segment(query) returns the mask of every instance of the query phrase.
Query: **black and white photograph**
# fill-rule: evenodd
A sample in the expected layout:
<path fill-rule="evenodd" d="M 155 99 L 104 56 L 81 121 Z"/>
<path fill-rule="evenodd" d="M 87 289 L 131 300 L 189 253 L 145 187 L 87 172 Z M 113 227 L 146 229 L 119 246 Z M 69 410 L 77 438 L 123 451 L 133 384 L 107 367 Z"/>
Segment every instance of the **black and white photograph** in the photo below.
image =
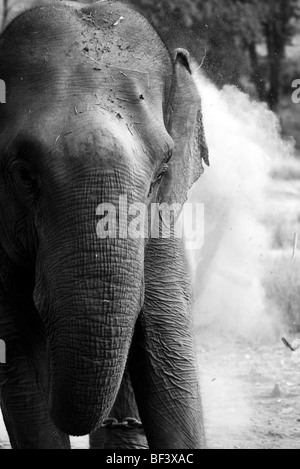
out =
<path fill-rule="evenodd" d="M 300 449 L 300 0 L 0 0 L 0 450 L 51 449 L 102 450 L 101 465 L 124 464 L 129 466 L 199 464 L 199 450 Z"/>

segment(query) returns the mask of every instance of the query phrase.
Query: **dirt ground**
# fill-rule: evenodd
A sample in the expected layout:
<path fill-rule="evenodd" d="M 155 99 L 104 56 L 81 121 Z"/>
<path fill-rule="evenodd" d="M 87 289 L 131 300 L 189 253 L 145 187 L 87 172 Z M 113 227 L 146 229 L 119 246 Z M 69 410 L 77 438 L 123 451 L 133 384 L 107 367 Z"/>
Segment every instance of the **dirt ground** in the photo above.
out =
<path fill-rule="evenodd" d="M 272 345 L 266 344 L 252 345 L 244 341 L 227 337 L 212 339 L 208 337 L 198 338 L 198 351 L 201 373 L 204 406 L 206 414 L 206 422 L 208 446 L 213 449 L 300 449 L 300 364 L 294 364 L 291 358 L 292 352 L 285 348 L 280 339 Z"/>
<path fill-rule="evenodd" d="M 197 348 L 206 422 L 208 446 L 212 449 L 300 449 L 300 364 L 294 364 L 291 358 L 292 352 L 285 348 L 280 339 L 271 345 L 265 344 L 254 345 L 240 339 L 234 339 L 228 336 L 217 338 L 205 334 L 199 336 Z M 0 421 L 0 448 L 9 449 L 9 442 L 3 425 Z M 72 439 L 73 449 L 84 449 L 88 447 L 87 437 L 78 439 Z"/>

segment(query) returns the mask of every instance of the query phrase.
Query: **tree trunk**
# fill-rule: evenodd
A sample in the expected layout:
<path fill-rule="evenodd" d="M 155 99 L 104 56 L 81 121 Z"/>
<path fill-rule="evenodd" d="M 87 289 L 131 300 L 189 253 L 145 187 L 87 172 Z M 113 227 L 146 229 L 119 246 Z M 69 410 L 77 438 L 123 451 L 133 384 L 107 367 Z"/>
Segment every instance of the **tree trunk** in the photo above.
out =
<path fill-rule="evenodd" d="M 267 42 L 269 62 L 269 73 L 270 87 L 267 96 L 267 101 L 270 109 L 277 113 L 278 109 L 280 97 L 280 88 L 281 82 L 280 78 L 281 72 L 281 62 L 283 57 L 281 44 L 278 48 L 278 38 L 275 31 L 273 27 L 271 27 L 267 36 Z"/>
<path fill-rule="evenodd" d="M 268 51 L 269 67 L 269 74 L 270 86 L 268 94 L 267 101 L 271 109 L 276 112 L 278 109 L 280 99 L 281 79 L 282 62 L 284 57 L 285 47 L 289 34 L 288 30 L 290 19 L 292 16 L 292 6 L 290 1 L 286 0 L 273 0 L 271 8 L 269 22 L 265 27 L 265 31 Z"/>
<path fill-rule="evenodd" d="M 256 46 L 256 45 L 254 41 L 249 44 L 247 44 L 247 46 L 249 53 L 252 71 L 252 80 L 254 84 L 260 101 L 266 101 L 267 99 L 267 95 L 266 86 L 262 73 L 261 73 L 259 61 L 257 53 Z"/>

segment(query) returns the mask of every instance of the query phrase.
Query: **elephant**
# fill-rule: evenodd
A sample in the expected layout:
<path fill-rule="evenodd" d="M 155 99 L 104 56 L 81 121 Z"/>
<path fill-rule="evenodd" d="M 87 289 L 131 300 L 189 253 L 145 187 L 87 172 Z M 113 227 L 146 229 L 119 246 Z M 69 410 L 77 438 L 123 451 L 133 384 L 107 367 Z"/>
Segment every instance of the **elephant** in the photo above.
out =
<path fill-rule="evenodd" d="M 209 165 L 200 98 L 192 74 L 189 53 L 182 48 L 170 53 L 150 23 L 129 4 L 109 0 L 88 3 L 64 1 L 45 2 L 20 14 L 7 26 L 0 37 L 0 78 L 6 83 L 6 104 L 0 104 L 0 336 L 6 347 L 6 364 L 0 364 L 0 403 L 12 449 L 70 449 L 70 436 L 90 435 L 91 448 L 111 448 L 192 449 L 205 448 L 205 435 L 191 311 L 191 288 L 183 240 L 175 236 L 121 237 L 100 236 L 98 228 L 105 219 L 108 210 L 99 211 L 103 203 L 118 207 L 120 196 L 126 196 L 128 203 L 146 206 L 144 224 L 152 204 L 184 205 L 190 188 L 203 173 L 203 162 Z M 115 210 L 120 220 L 122 207 Z"/>

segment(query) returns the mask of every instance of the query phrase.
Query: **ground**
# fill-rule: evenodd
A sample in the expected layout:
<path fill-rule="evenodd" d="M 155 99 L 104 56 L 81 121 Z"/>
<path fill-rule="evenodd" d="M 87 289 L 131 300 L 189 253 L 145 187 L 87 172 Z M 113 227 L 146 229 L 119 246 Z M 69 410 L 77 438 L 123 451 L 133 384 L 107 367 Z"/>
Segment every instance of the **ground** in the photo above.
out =
<path fill-rule="evenodd" d="M 210 334 L 200 333 L 197 340 L 197 349 L 199 360 L 199 367 L 205 411 L 208 445 L 212 449 L 300 449 L 300 364 L 294 364 L 291 359 L 292 352 L 286 349 L 280 339 L 271 345 L 260 343 L 254 345 L 244 340 L 224 336 L 217 339 Z M 9 443 L 3 427 L 0 423 L 0 447 L 8 449 Z M 73 439 L 73 447 L 77 449 L 82 448 L 87 448 L 87 438 Z"/>
<path fill-rule="evenodd" d="M 300 449 L 300 364 L 293 364 L 291 357 L 292 353 L 286 349 L 280 339 L 272 344 L 261 344 L 254 345 L 240 339 L 235 339 L 229 336 L 217 339 L 210 336 L 201 335 L 198 340 L 198 349 L 206 422 L 208 446 L 213 449 Z"/>
<path fill-rule="evenodd" d="M 209 333 L 202 330 L 197 331 L 197 349 L 203 394 L 208 442 L 210 448 L 223 449 L 300 449 L 300 359 L 298 365 L 292 361 L 292 353 L 282 343 L 282 335 L 291 342 L 300 337 L 300 320 L 299 315 L 300 293 L 300 262 L 299 243 L 293 260 L 294 236 L 300 229 L 300 167 L 299 160 L 288 160 L 274 169 L 266 197 L 267 216 L 264 222 L 272 236 L 270 250 L 267 254 L 265 288 L 267 299 L 268 313 L 274 322 L 274 329 L 271 336 L 259 336 L 249 335 L 246 340 L 233 333 L 216 336 L 213 330 Z"/>

